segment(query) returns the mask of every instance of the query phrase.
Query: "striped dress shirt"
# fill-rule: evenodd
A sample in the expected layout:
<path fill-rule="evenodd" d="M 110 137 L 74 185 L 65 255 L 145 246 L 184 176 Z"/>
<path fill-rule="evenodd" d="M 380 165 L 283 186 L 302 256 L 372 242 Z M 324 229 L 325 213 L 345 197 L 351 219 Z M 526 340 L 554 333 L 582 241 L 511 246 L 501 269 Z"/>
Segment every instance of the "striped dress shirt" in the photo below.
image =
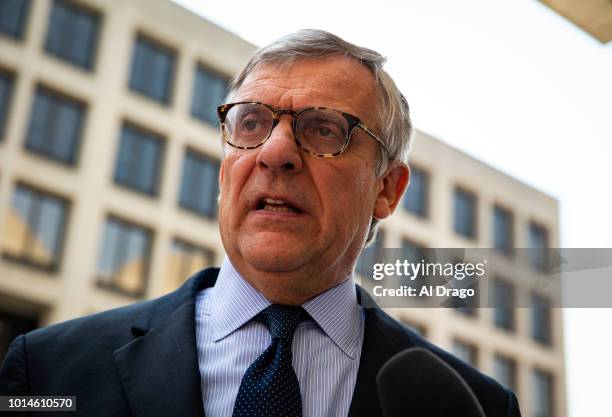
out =
<path fill-rule="evenodd" d="M 221 267 L 215 286 L 200 291 L 196 297 L 196 331 L 198 358 L 204 411 L 207 417 L 231 417 L 235 401 L 243 377 L 250 364 L 271 344 L 271 336 L 264 324 L 252 319 L 271 303 L 241 276 L 226 257 Z M 292 346 L 293 358 L 292 363 L 299 381 L 302 399 L 303 417 L 347 417 L 356 381 L 364 334 L 364 315 L 357 301 L 355 286 L 351 275 L 347 280 L 301 305 L 313 319 L 299 323 L 295 332 Z"/>

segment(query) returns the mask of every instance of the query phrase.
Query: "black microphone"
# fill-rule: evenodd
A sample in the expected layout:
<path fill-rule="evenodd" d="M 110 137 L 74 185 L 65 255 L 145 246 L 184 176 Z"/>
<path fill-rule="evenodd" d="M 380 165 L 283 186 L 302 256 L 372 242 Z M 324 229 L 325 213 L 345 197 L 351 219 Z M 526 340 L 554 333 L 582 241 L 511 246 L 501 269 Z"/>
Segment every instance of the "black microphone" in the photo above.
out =
<path fill-rule="evenodd" d="M 472 391 L 465 381 L 453 368 L 429 351 L 421 348 L 411 348 L 398 353 L 383 365 L 377 376 L 377 386 L 384 417 L 485 417 L 483 409 Z"/>

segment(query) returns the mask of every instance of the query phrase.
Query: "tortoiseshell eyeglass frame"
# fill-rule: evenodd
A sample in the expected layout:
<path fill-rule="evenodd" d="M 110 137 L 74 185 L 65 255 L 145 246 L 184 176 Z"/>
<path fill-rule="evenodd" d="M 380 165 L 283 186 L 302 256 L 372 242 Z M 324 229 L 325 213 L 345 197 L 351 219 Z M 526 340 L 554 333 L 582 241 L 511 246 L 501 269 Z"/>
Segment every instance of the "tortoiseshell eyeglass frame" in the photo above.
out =
<path fill-rule="evenodd" d="M 221 133 L 224 140 L 228 145 L 238 149 L 254 149 L 259 147 L 270 137 L 273 130 L 279 122 L 282 115 L 290 115 L 292 118 L 292 129 L 294 138 L 299 147 L 309 154 L 320 157 L 336 157 L 345 151 L 349 144 L 355 127 L 359 127 L 370 137 L 381 145 L 383 152 L 387 153 L 387 148 L 383 141 L 366 125 L 356 116 L 341 111 L 336 109 L 324 107 L 312 107 L 297 111 L 286 109 L 275 109 L 268 105 L 263 103 L 251 101 L 246 101 L 242 102 L 228 103 L 216 108 L 221 125 Z M 297 134 L 297 128 L 298 118 L 305 112 L 313 110 L 331 110 L 340 114 L 346 119 L 348 127 L 346 138 L 341 149 L 334 153 L 316 153 L 304 147 Z M 259 143 L 253 146 L 241 146 L 231 143 L 227 138 L 225 126 L 225 120 L 228 113 L 231 108 L 241 104 L 255 104 L 265 106 L 273 115 L 273 119 L 271 127 L 266 137 L 262 139 Z"/>

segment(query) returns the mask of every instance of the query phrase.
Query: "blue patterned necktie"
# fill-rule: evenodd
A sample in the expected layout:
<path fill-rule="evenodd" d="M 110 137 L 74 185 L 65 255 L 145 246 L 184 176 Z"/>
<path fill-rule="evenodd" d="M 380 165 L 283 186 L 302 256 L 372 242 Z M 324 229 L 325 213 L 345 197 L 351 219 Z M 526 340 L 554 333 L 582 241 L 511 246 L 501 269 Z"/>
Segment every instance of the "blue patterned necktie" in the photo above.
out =
<path fill-rule="evenodd" d="M 299 322 L 307 318 L 307 313 L 300 307 L 296 307 L 277 305 L 270 305 L 256 317 L 266 325 L 273 339 L 270 345 L 248 368 L 242 380 L 234 407 L 232 417 L 302 417 L 302 406 L 299 383 L 292 365 L 292 343 L 294 332 Z"/>

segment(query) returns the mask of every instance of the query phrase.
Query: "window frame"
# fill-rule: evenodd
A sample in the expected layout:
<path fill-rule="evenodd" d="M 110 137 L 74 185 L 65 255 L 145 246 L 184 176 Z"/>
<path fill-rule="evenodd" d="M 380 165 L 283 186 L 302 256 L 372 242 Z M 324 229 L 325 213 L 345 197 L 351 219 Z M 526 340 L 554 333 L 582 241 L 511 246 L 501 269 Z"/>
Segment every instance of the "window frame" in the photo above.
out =
<path fill-rule="evenodd" d="M 113 173 L 113 183 L 121 188 L 126 189 L 151 198 L 158 198 L 161 194 L 161 186 L 166 157 L 167 137 L 164 135 L 146 128 L 141 125 L 130 120 L 123 120 L 120 126 L 119 137 Z M 153 141 L 157 147 L 157 153 L 155 163 L 155 174 L 152 179 L 153 183 L 146 189 L 141 188 L 134 180 L 130 180 L 134 175 L 135 164 L 133 164 L 131 159 L 128 163 L 128 172 L 127 179 L 123 179 L 119 177 L 119 173 L 123 147 L 136 148 L 138 152 L 143 141 Z M 131 130 L 132 134 L 136 134 L 136 140 L 127 139 L 133 143 L 124 145 L 125 133 L 126 129 Z"/>
<path fill-rule="evenodd" d="M 131 60 L 129 68 L 128 83 L 127 87 L 129 92 L 136 94 L 158 104 L 169 107 L 173 104 L 175 92 L 175 84 L 179 60 L 179 53 L 178 49 L 170 46 L 162 41 L 139 30 L 134 37 Z M 168 55 L 171 59 L 164 97 L 157 97 L 145 89 L 151 86 L 143 87 L 138 85 L 134 80 L 134 76 L 136 69 L 136 59 L 137 49 L 141 41 L 149 48 L 154 47 L 156 50 Z"/>
<path fill-rule="evenodd" d="M 51 4 L 48 16 L 47 28 L 43 48 L 46 53 L 52 56 L 83 70 L 90 71 L 94 71 L 97 63 L 97 59 L 103 23 L 103 14 L 88 4 L 85 4 L 79 1 L 69 0 L 54 0 Z M 92 35 L 92 43 L 88 47 L 88 55 L 85 63 L 80 62 L 70 55 L 70 53 L 62 50 L 57 50 L 52 47 L 51 40 L 51 32 L 53 29 L 53 17 L 56 9 L 54 8 L 59 4 L 73 14 L 86 15 L 91 20 L 93 20 L 94 28 Z M 63 28 L 61 33 L 62 37 L 66 37 L 69 29 Z M 75 35 L 75 32 L 70 35 Z"/>
<path fill-rule="evenodd" d="M 207 120 L 204 115 L 199 114 L 194 110 L 194 106 L 197 92 L 196 85 L 198 81 L 198 76 L 201 71 L 208 73 L 218 79 L 223 79 L 225 86 L 225 93 L 221 101 L 218 105 L 224 104 L 223 101 L 229 91 L 231 81 L 231 77 L 229 77 L 222 72 L 211 67 L 211 66 L 199 61 L 195 63 L 193 81 L 193 92 L 192 94 L 189 108 L 190 114 L 193 118 L 211 127 L 218 127 L 219 123 L 217 112 L 217 106 L 211 109 L 213 116 L 213 120 Z"/>
<path fill-rule="evenodd" d="M 20 16 L 21 21 L 19 23 L 18 33 L 10 33 L 0 29 L 0 36 L 4 36 L 11 39 L 20 41 L 24 41 L 25 39 L 30 13 L 31 15 L 32 1 L 30 0 L 23 0 L 24 3 L 26 3 L 23 10 Z"/>
<path fill-rule="evenodd" d="M 40 220 L 40 208 L 41 200 L 52 199 L 59 203 L 62 209 L 62 223 L 59 227 L 59 234 L 55 238 L 55 244 L 58 250 L 54 254 L 52 262 L 46 264 L 36 260 L 31 257 L 29 251 L 20 251 L 19 255 L 8 253 L 3 244 L 2 247 L 2 258 L 38 270 L 44 271 L 53 274 L 58 273 L 62 267 L 65 248 L 69 231 L 69 225 L 71 216 L 72 204 L 70 199 L 66 196 L 28 182 L 18 180 L 14 184 L 12 196 L 14 198 L 19 189 L 26 189 L 30 194 L 35 196 L 36 202 L 36 209 L 30 208 L 30 212 L 28 212 L 27 226 L 31 227 L 31 219 L 34 215 L 32 212 L 33 209 L 37 217 L 34 224 L 36 231 Z M 28 239 L 20 244 L 24 247 L 30 246 L 31 239 Z M 13 200 L 11 200 L 10 210 L 13 210 Z"/>
<path fill-rule="evenodd" d="M 143 298 L 146 294 L 148 289 L 155 242 L 155 233 L 154 229 L 142 224 L 113 213 L 107 213 L 102 224 L 102 231 L 95 273 L 95 285 L 99 288 L 121 295 L 128 296 L 134 298 Z M 113 272 L 108 281 L 101 276 L 100 269 L 100 263 L 104 254 L 104 250 L 106 235 L 106 229 L 109 221 L 114 221 L 121 227 L 121 231 L 125 234 L 126 228 L 130 230 L 137 229 L 143 232 L 147 238 L 145 249 L 143 255 L 143 267 L 141 279 L 142 281 L 142 290 L 136 291 L 127 290 L 116 283 L 117 279 L 116 269 L 117 263 L 117 254 L 120 248 L 126 244 L 118 245 L 113 252 L 112 258 Z"/>
<path fill-rule="evenodd" d="M 492 313 L 492 321 L 495 328 L 507 332 L 512 333 L 516 332 L 517 320 L 515 308 L 516 308 L 517 292 L 515 284 L 504 278 L 500 277 L 495 277 L 493 280 L 493 284 L 491 289 L 494 306 Z M 497 290 L 503 287 L 503 291 L 509 290 L 511 293 L 505 292 L 503 295 L 505 299 L 509 293 L 511 297 L 510 306 L 506 305 L 502 306 L 495 305 L 498 301 L 498 295 Z M 498 320 L 498 312 L 501 311 L 503 315 L 504 313 L 508 314 L 508 318 L 501 321 Z"/>
<path fill-rule="evenodd" d="M 411 170 L 411 182 L 417 172 L 421 179 L 422 188 L 419 190 L 422 192 L 421 199 L 422 212 L 414 210 L 409 206 L 410 198 L 408 198 L 408 194 L 410 191 L 410 183 L 402 199 L 402 208 L 408 213 L 421 219 L 430 219 L 430 211 L 431 203 L 430 205 L 431 191 L 431 175 L 430 171 L 418 165 L 411 165 L 410 172 Z"/>
<path fill-rule="evenodd" d="M 509 257 L 513 256 L 515 253 L 515 217 L 513 212 L 508 208 L 500 204 L 494 204 L 492 215 L 492 237 L 493 249 L 497 252 Z M 497 246 L 497 234 L 496 222 L 498 218 L 497 213 L 507 216 L 508 224 L 508 237 L 507 248 Z"/>
<path fill-rule="evenodd" d="M 534 417 L 551 417 L 555 415 L 556 408 L 554 402 L 555 394 L 555 376 L 553 372 L 544 369 L 539 367 L 535 367 L 531 369 L 531 377 L 532 389 L 531 393 L 533 397 L 532 408 Z M 549 407 L 549 415 L 536 414 L 536 409 L 535 405 L 537 400 L 536 397 L 536 382 L 540 376 L 546 381 L 548 390 L 548 397 L 546 401 Z"/>
<path fill-rule="evenodd" d="M 196 243 L 191 240 L 175 235 L 170 242 L 170 254 L 174 253 L 177 244 L 183 245 L 184 247 L 188 247 L 197 251 L 202 251 L 210 266 L 213 265 L 217 254 L 215 250 L 210 247 Z M 191 275 L 189 272 L 185 272 L 185 266 L 182 262 L 180 266 L 178 272 L 179 276 L 175 277 L 170 277 L 170 280 L 165 281 L 169 281 L 184 282 Z M 185 252 L 180 252 L 183 254 Z"/>
<path fill-rule="evenodd" d="M 219 192 L 218 180 L 221 161 L 215 156 L 208 153 L 202 152 L 191 147 L 185 147 L 183 154 L 183 160 L 180 179 L 180 183 L 178 189 L 178 206 L 183 209 L 200 217 L 212 221 L 218 221 L 218 215 L 219 207 L 217 199 Z M 215 180 L 211 182 L 215 183 L 215 190 L 214 195 L 211 196 L 212 205 L 212 209 L 211 213 L 206 213 L 198 209 L 197 204 L 186 203 L 183 197 L 184 183 L 186 179 L 187 162 L 190 155 L 200 163 L 204 160 L 211 164 L 214 164 L 215 171 Z M 189 187 L 191 191 L 193 191 L 193 187 Z M 198 194 L 196 193 L 190 192 L 189 194 Z"/>
<path fill-rule="evenodd" d="M 503 363 L 505 365 L 509 365 L 510 375 L 511 380 L 505 387 L 515 392 L 518 388 L 518 365 L 517 360 L 510 356 L 499 352 L 495 352 L 493 356 L 493 377 L 501 384 L 500 376 L 496 373 L 497 369 L 496 368 L 499 363 Z"/>
<path fill-rule="evenodd" d="M 531 303 L 529 322 L 529 335 L 531 340 L 545 347 L 552 347 L 554 340 L 553 321 L 553 317 L 550 299 L 546 296 L 533 292 L 530 294 L 530 305 Z M 545 333 L 543 336 L 539 332 L 536 332 L 536 314 L 544 314 L 543 318 L 546 326 Z M 542 306 L 536 308 L 536 304 Z M 537 304 L 538 301 L 542 301 L 542 303 Z M 542 313 L 537 311 L 542 310 Z"/>
<path fill-rule="evenodd" d="M 7 79 L 7 89 L 5 97 L 5 102 L 1 103 L 3 107 L 0 107 L 0 143 L 2 143 L 7 135 L 11 118 L 13 99 L 17 77 L 14 71 L 12 71 L 3 67 L 0 67 L 0 77 Z"/>
<path fill-rule="evenodd" d="M 546 272 L 549 268 L 550 233 L 550 229 L 542 223 L 534 220 L 530 220 L 527 225 L 527 247 L 529 251 L 529 259 L 531 267 L 541 272 Z M 543 232 L 544 242 L 544 247 L 532 247 L 532 232 L 535 230 Z M 535 253 L 536 250 L 541 251 L 539 255 L 543 257 L 543 259 L 538 260 Z"/>
<path fill-rule="evenodd" d="M 453 230 L 456 235 L 464 239 L 474 241 L 478 239 L 479 228 L 478 227 L 478 197 L 476 193 L 460 185 L 456 185 L 453 190 Z M 458 208 L 457 199 L 459 195 L 468 196 L 472 202 L 472 229 L 471 233 L 464 233 L 458 226 Z"/>
<path fill-rule="evenodd" d="M 23 146 L 29 153 L 42 157 L 46 160 L 61 164 L 68 167 L 77 167 L 80 159 L 81 150 L 87 123 L 88 105 L 84 100 L 42 83 L 39 83 L 34 87 L 27 125 L 25 132 L 25 138 Z M 41 94 L 46 95 L 46 99 L 52 101 L 51 105 L 55 108 L 51 110 L 51 117 L 49 113 L 45 113 L 45 122 L 51 118 L 52 122 L 51 126 L 45 124 L 44 130 L 55 130 L 57 115 L 59 104 L 66 103 L 75 107 L 79 113 L 79 118 L 73 133 L 75 137 L 72 144 L 73 148 L 68 159 L 63 159 L 54 151 L 37 148 L 31 142 L 32 129 L 35 127 L 34 114 L 37 104 L 38 99 Z M 52 145 L 55 145 L 57 139 L 54 135 Z"/>

